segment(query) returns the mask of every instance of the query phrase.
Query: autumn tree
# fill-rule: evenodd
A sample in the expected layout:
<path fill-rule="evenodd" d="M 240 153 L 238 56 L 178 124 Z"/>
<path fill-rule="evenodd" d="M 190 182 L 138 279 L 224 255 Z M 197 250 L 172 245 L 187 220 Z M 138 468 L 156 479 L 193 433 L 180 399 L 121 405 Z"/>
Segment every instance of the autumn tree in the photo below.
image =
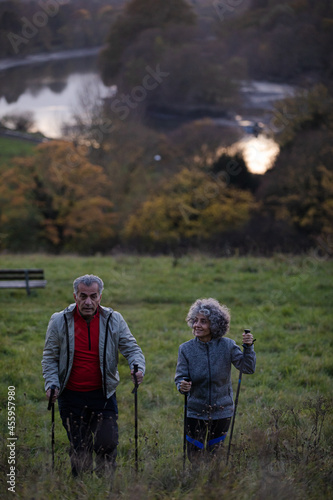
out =
<path fill-rule="evenodd" d="M 311 131 L 307 130 L 297 136 L 290 147 L 281 151 L 273 169 L 265 174 L 259 193 L 260 197 L 263 201 L 264 212 L 273 216 L 274 220 L 283 220 L 298 229 L 302 233 L 312 237 L 328 234 L 332 234 L 333 220 L 333 206 L 332 202 L 333 184 L 333 165 L 332 161 L 333 149 L 333 133 L 324 133 L 320 131 Z"/>
<path fill-rule="evenodd" d="M 191 242 L 198 244 L 228 230 L 240 228 L 248 221 L 251 211 L 256 206 L 251 193 L 228 186 L 221 180 L 196 169 L 183 169 L 161 188 L 160 192 L 150 197 L 141 207 L 138 212 L 130 217 L 122 235 L 126 241 L 136 241 L 151 249 L 173 249 L 182 244 Z"/>
<path fill-rule="evenodd" d="M 100 166 L 93 165 L 68 142 L 56 141 L 39 145 L 37 156 L 18 159 L 0 176 L 0 216 L 3 238 L 1 247 L 19 250 L 42 247 L 56 251 L 66 250 L 87 253 L 99 250 L 105 250 L 114 236 L 115 217 L 113 213 L 113 205 L 109 198 L 110 183 Z M 29 245 L 25 245 L 25 240 Z"/>
<path fill-rule="evenodd" d="M 329 82 L 332 76 L 333 66 L 331 54 L 331 48 L 333 41 L 333 3 L 325 0 L 314 2 L 310 0 L 287 0 L 280 2 L 252 0 L 248 10 L 242 14 L 237 7 L 227 3 L 221 2 L 220 18 L 216 25 L 216 29 L 219 39 L 224 41 L 228 48 L 229 57 L 241 57 L 247 61 L 251 78 L 258 79 L 273 79 L 278 81 L 303 80 L 305 75 L 309 75 L 312 80 L 314 75 Z M 234 11 L 239 13 L 225 22 L 228 12 L 227 6 L 234 7 Z"/>
<path fill-rule="evenodd" d="M 231 77 L 223 61 L 216 59 L 203 51 L 202 44 L 193 42 L 176 48 L 168 48 L 160 60 L 160 67 L 169 74 L 154 91 L 148 94 L 148 106 L 154 109 L 169 110 L 173 113 L 179 114 L 206 115 L 212 113 L 223 115 L 229 109 L 236 105 L 239 99 L 239 85 L 236 80 Z"/>
<path fill-rule="evenodd" d="M 250 190 L 254 194 L 260 183 L 258 176 L 250 172 L 241 154 L 237 152 L 235 155 L 231 155 L 224 151 L 214 162 L 211 166 L 211 171 L 214 175 L 225 179 L 225 182 L 240 189 Z"/>
<path fill-rule="evenodd" d="M 26 168 L 26 161 L 17 158 L 16 166 L 3 170 L 0 176 L 0 225 L 1 229 L 0 242 L 0 246 L 1 250 L 8 250 L 21 251 L 29 249 L 37 249 L 39 241 L 38 235 L 41 221 L 36 204 L 31 202 L 31 194 L 35 184 L 29 174 L 29 169 Z"/>
<path fill-rule="evenodd" d="M 94 2 L 83 0 L 76 2 L 48 0 L 38 2 L 34 1 L 5 0 L 0 2 L 0 57 L 8 57 L 32 53 L 95 46 L 103 44 L 109 30 L 110 24 L 116 16 L 118 8 L 110 6 L 110 0 L 94 0 Z"/>
<path fill-rule="evenodd" d="M 333 110 L 333 99 L 332 94 L 326 86 L 322 84 L 318 84 L 309 90 L 306 89 L 300 90 L 292 97 L 284 99 L 275 103 L 274 109 L 272 115 L 272 125 L 276 132 L 275 137 L 281 147 L 287 147 L 292 144 L 298 134 L 301 134 L 307 130 L 321 130 L 323 131 L 332 130 Z"/>
<path fill-rule="evenodd" d="M 290 98 L 278 104 L 275 113 L 275 125 L 280 127 L 276 138 L 280 141 L 281 150 L 273 168 L 264 175 L 258 194 L 263 203 L 263 211 L 275 219 L 284 221 L 311 239 L 332 237 L 333 231 L 333 205 L 332 201 L 333 181 L 333 98 L 326 88 L 321 85 L 315 87 L 312 91 L 302 92 L 294 98 Z"/>
<path fill-rule="evenodd" d="M 195 16 L 190 7 L 185 0 L 168 0 L 167 2 L 163 0 L 132 0 L 126 4 L 123 12 L 117 19 L 111 28 L 107 41 L 107 46 L 101 55 L 101 64 L 103 77 L 106 82 L 110 82 L 120 69 L 122 56 L 126 48 L 135 41 L 140 33 L 151 28 L 159 28 L 174 24 L 193 24 L 195 20 Z"/>
<path fill-rule="evenodd" d="M 217 124 L 211 118 L 206 118 L 186 122 L 168 134 L 170 141 L 175 146 L 174 154 L 177 155 L 176 159 L 179 164 L 190 169 L 196 167 L 202 170 L 211 171 L 221 155 L 221 149 L 225 148 L 236 142 L 240 139 L 241 135 L 237 128 L 230 127 L 223 127 Z M 214 174 L 218 172 L 219 167 L 215 170 Z"/>

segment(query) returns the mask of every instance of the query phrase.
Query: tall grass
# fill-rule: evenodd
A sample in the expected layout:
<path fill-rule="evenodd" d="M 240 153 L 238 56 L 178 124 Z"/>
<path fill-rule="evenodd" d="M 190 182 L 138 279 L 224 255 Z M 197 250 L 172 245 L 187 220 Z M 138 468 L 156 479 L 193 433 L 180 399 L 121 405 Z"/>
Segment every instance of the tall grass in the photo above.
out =
<path fill-rule="evenodd" d="M 186 256 L 176 261 L 168 257 L 139 257 L 133 256 L 91 257 L 31 255 L 2 255 L 1 267 L 43 267 L 48 281 L 47 287 L 27 296 L 24 290 L 0 290 L 1 306 L 0 330 L 1 334 L 1 464 L 2 498 L 9 498 L 14 494 L 7 490 L 8 456 L 7 387 L 16 387 L 16 498 L 40 499 L 198 499 L 203 497 L 211 499 L 303 499 L 333 498 L 332 479 L 332 383 L 333 369 L 332 346 L 332 262 L 312 256 L 298 257 L 278 255 L 272 258 L 241 258 L 219 259 L 201 255 Z M 139 474 L 134 473 L 134 402 L 127 361 L 120 357 L 119 367 L 121 382 L 118 391 L 120 442 L 118 449 L 118 468 L 113 481 L 88 474 L 79 480 L 73 480 L 70 473 L 67 438 L 56 409 L 55 444 L 55 472 L 51 471 L 51 416 L 47 409 L 41 372 L 41 359 L 47 323 L 51 314 L 72 302 L 72 283 L 75 277 L 87 273 L 99 274 L 105 282 L 102 304 L 114 308 L 123 314 L 146 356 L 147 373 L 138 393 L 139 415 Z M 226 448 L 212 463 L 203 463 L 198 470 L 192 470 L 188 462 L 184 472 L 182 467 L 183 397 L 176 391 L 173 380 L 179 344 L 192 337 L 184 319 L 190 305 L 197 297 L 216 297 L 229 307 L 232 315 L 230 336 L 240 344 L 242 329 L 250 327 L 256 338 L 257 368 L 255 375 L 243 377 L 230 460 L 226 466 Z M 233 369 L 233 379 L 236 387 L 238 373 Z"/>

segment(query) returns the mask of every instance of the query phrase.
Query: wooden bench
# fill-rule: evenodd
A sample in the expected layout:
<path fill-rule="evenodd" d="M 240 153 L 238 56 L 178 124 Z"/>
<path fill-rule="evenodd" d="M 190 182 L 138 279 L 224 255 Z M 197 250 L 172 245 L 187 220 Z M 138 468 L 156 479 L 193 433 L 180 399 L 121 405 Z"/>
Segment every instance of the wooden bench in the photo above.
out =
<path fill-rule="evenodd" d="M 0 289 L 19 288 L 26 288 L 27 293 L 29 296 L 31 292 L 30 289 L 33 288 L 44 288 L 48 282 L 44 278 L 44 273 L 43 269 L 0 269 Z"/>

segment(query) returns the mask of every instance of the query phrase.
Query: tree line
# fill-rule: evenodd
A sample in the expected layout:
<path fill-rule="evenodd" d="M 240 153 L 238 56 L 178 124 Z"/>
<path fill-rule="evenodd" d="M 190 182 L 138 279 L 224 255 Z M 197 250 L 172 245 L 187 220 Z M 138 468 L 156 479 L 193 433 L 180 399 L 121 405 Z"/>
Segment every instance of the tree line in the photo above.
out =
<path fill-rule="evenodd" d="M 110 28 L 105 47 L 100 54 L 100 66 L 102 78 L 106 84 L 116 83 L 119 89 L 126 93 L 145 77 L 147 65 L 154 68 L 158 63 L 164 72 L 173 76 L 150 91 L 145 100 L 147 110 L 168 111 L 175 113 L 199 112 L 203 107 L 207 113 L 222 112 L 226 114 L 242 103 L 238 90 L 240 82 L 247 79 L 289 82 L 304 86 L 321 82 L 331 87 L 333 68 L 331 49 L 333 42 L 333 3 L 326 0 L 285 0 L 277 4 L 268 0 L 252 0 L 246 9 L 241 7 L 244 2 L 207 1 L 193 2 L 194 6 L 183 0 L 133 0 L 127 3 Z"/>
<path fill-rule="evenodd" d="M 300 77 L 304 84 L 296 96 L 277 103 L 272 113 L 271 123 L 281 150 L 272 168 L 263 175 L 255 175 L 249 172 L 242 156 L 231 154 L 228 148 L 238 137 L 235 129 L 218 126 L 209 118 L 194 120 L 162 133 L 148 121 L 153 112 L 175 112 L 180 117 L 197 116 L 230 111 L 242 102 L 237 88 L 243 78 L 254 74 L 255 58 L 259 57 L 261 68 L 269 68 L 260 57 L 267 53 L 268 60 L 279 46 L 279 31 L 284 25 L 301 34 L 313 16 L 315 30 L 329 25 L 332 14 L 331 2 L 285 1 L 276 6 L 265 0 L 254 0 L 246 13 L 236 12 L 226 23 L 220 12 L 216 19 L 214 37 L 207 37 L 193 9 L 184 0 L 130 0 L 120 11 L 110 27 L 106 46 L 100 56 L 100 68 L 106 83 L 117 83 L 117 92 L 111 99 L 100 101 L 92 89 L 82 96 L 82 113 L 75 116 L 76 126 L 63 131 L 67 140 L 43 143 L 31 158 L 19 158 L 2 168 L 0 182 L 1 250 L 45 250 L 54 252 L 73 251 L 82 253 L 109 252 L 116 248 L 146 252 L 180 252 L 198 248 L 228 255 L 234 252 L 270 253 L 276 251 L 300 252 L 315 246 L 332 253 L 332 192 L 333 186 L 332 143 L 332 88 L 328 77 L 330 70 L 325 49 L 332 35 L 326 29 L 317 37 L 315 45 L 322 57 L 307 57 L 307 66 L 293 66 L 296 73 L 282 74 L 286 78 Z M 292 51 L 300 61 L 301 43 L 295 43 Z M 310 48 L 308 43 L 302 47 L 305 55 Z M 274 71 L 260 74 L 274 78 Z"/>
<path fill-rule="evenodd" d="M 251 0 L 247 2 L 228 2 L 224 0 L 170 0 L 166 2 L 159 0 L 96 0 L 92 3 L 88 0 L 5 0 L 0 3 L 0 59 L 42 52 L 106 45 L 101 55 L 101 71 L 105 82 L 116 77 L 125 85 L 130 85 L 134 75 L 137 82 L 142 62 L 154 64 L 157 58 L 161 65 L 172 67 L 174 73 L 179 66 L 184 66 L 183 74 L 189 74 L 188 81 L 194 84 L 191 72 L 195 73 L 196 80 L 206 74 L 205 82 L 212 78 L 212 85 L 207 95 L 202 95 L 205 86 L 198 83 L 193 95 L 186 96 L 191 100 L 196 97 L 215 104 L 226 99 L 226 92 L 233 93 L 227 85 L 231 77 L 233 85 L 238 78 L 268 78 L 283 81 L 317 77 L 329 81 L 332 75 L 333 65 L 330 55 L 333 41 L 333 6 L 331 0 L 284 0 L 277 3 L 266 0 Z M 175 91 L 187 90 L 186 80 L 182 80 Z M 223 93 L 218 90 L 223 85 Z"/>
<path fill-rule="evenodd" d="M 29 54 L 50 52 L 103 45 L 111 23 L 116 16 L 122 2 L 118 0 L 96 0 L 92 3 L 88 0 L 33 0 L 27 1 L 5 0 L 0 3 L 0 58 L 21 57 Z"/>
<path fill-rule="evenodd" d="M 108 134 L 106 115 L 97 130 L 104 130 L 99 140 L 51 141 L 38 146 L 33 156 L 13 160 L 2 168 L 0 178 L 1 250 L 44 250 L 54 252 L 73 251 L 85 254 L 111 251 L 116 248 L 146 252 L 182 252 L 195 247 L 225 255 L 236 252 L 268 254 L 277 251 L 300 252 L 313 247 L 324 248 L 326 253 L 332 252 L 333 190 L 333 99 L 326 86 L 319 86 L 279 103 L 274 112 L 280 151 L 273 167 L 263 175 L 250 174 L 240 154 L 230 155 L 227 148 L 220 154 L 216 148 L 217 133 L 220 145 L 223 131 L 208 120 L 187 124 L 170 133 L 159 133 L 141 125 L 133 118 L 125 123 L 119 119 Z M 225 130 L 225 146 L 232 139 Z"/>

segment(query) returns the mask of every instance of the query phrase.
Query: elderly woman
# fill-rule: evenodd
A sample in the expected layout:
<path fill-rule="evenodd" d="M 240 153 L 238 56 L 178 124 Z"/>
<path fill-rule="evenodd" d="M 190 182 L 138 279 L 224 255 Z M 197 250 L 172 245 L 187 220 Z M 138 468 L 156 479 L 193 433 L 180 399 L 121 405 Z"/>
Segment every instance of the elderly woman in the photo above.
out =
<path fill-rule="evenodd" d="M 180 345 L 175 380 L 177 388 L 182 394 L 188 393 L 187 410 L 187 452 L 189 460 L 193 462 L 198 457 L 205 451 L 214 452 L 224 440 L 229 427 L 234 408 L 231 378 L 231 367 L 232 363 L 238 370 L 242 367 L 244 374 L 251 374 L 255 372 L 256 358 L 253 346 L 253 337 L 251 333 L 243 333 L 244 355 L 241 348 L 231 339 L 224 336 L 229 331 L 230 315 L 228 308 L 212 298 L 196 300 L 190 308 L 186 319 L 187 323 L 192 329 L 194 338 Z"/>

